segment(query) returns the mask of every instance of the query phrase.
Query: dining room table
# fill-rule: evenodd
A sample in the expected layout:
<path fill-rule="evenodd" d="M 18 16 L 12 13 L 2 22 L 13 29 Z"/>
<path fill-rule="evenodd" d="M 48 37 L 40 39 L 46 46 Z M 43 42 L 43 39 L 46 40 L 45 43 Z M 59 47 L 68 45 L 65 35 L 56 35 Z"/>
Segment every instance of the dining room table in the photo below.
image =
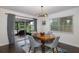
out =
<path fill-rule="evenodd" d="M 42 53 L 45 53 L 45 45 L 43 45 L 47 42 L 50 42 L 54 40 L 55 39 L 55 35 L 49 34 L 51 35 L 48 35 L 44 33 L 38 33 L 35 35 L 33 35 L 39 39 L 37 40 L 40 40 L 42 44 L 41 46 L 42 50 Z"/>

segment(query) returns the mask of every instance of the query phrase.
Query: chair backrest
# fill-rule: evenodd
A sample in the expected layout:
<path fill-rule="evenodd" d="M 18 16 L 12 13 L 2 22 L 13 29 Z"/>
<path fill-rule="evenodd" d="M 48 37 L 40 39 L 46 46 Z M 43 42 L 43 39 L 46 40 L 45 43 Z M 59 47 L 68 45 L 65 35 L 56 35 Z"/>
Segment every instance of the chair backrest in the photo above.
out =
<path fill-rule="evenodd" d="M 21 41 L 16 42 L 16 43 L 18 47 L 22 47 L 25 46 L 25 41 L 23 40 Z"/>
<path fill-rule="evenodd" d="M 29 40 L 30 40 L 30 43 L 34 43 L 34 41 L 35 41 L 33 37 L 29 35 L 27 35 Z"/>
<path fill-rule="evenodd" d="M 37 46 L 39 44 L 32 36 L 28 36 L 28 38 L 30 41 L 30 46 L 33 47 Z"/>
<path fill-rule="evenodd" d="M 54 34 L 53 33 L 52 31 L 49 31 L 45 34 L 50 35 Z"/>
<path fill-rule="evenodd" d="M 58 35 L 58 38 L 57 36 L 53 42 L 54 47 L 57 47 L 59 40 L 60 37 Z"/>
<path fill-rule="evenodd" d="M 26 36 L 24 37 L 18 37 L 15 42 L 16 42 L 16 43 L 19 47 L 23 47 L 23 46 L 31 44 L 30 43 L 30 42 Z"/>

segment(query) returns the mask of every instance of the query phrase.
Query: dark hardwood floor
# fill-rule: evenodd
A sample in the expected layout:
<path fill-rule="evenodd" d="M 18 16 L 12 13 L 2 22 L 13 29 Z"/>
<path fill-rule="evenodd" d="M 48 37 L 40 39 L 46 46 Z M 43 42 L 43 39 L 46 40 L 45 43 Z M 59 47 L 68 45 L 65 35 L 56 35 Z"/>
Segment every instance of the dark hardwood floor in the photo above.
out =
<path fill-rule="evenodd" d="M 1 46 L 0 49 L 0 53 L 24 53 L 24 50 L 20 48 L 15 46 L 16 45 L 4 45 L 6 46 Z"/>
<path fill-rule="evenodd" d="M 64 49 L 67 50 L 68 53 L 79 53 L 79 47 L 75 47 L 67 44 L 61 43 L 59 43 L 58 46 L 59 47 Z"/>
<path fill-rule="evenodd" d="M 0 53 L 25 53 L 23 49 L 18 47 L 14 45 L 4 45 L 6 46 L 1 46 L 0 49 Z M 74 47 L 66 44 L 60 43 L 59 42 L 58 47 L 59 47 L 67 50 L 69 54 L 70 53 L 79 53 L 79 48 L 78 47 Z"/>

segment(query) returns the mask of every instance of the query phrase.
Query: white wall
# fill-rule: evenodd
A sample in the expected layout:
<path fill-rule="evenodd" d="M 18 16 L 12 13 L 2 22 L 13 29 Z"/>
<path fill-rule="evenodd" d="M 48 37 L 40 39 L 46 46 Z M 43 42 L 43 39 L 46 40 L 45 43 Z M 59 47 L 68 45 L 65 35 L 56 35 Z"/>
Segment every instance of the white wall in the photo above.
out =
<path fill-rule="evenodd" d="M 5 45 L 9 43 L 8 41 L 7 32 L 7 19 L 6 21 L 7 15 L 3 14 L 0 14 L 0 46 Z"/>
<path fill-rule="evenodd" d="M 42 20 L 45 20 L 41 17 L 38 17 L 40 18 L 36 18 L 38 19 L 37 22 L 37 31 L 40 32 L 48 32 L 49 30 L 49 22 L 48 18 L 45 19 L 46 23 L 46 25 L 42 25 Z"/>
<path fill-rule="evenodd" d="M 75 9 L 71 9 L 60 12 L 49 15 L 48 20 L 45 21 L 47 21 L 47 25 L 44 27 L 40 26 L 41 24 L 41 22 L 39 22 L 41 20 L 38 20 L 38 27 L 38 31 L 42 31 L 42 29 L 46 29 L 44 30 L 45 32 L 50 30 L 50 27 L 49 26 L 52 18 L 60 17 L 69 16 L 73 15 L 73 33 L 59 32 L 57 32 L 53 31 L 54 34 L 61 37 L 60 40 L 60 42 L 68 44 L 74 46 L 79 47 L 79 8 L 73 8 Z M 39 29 L 39 27 L 40 27 L 40 28 Z"/>
<path fill-rule="evenodd" d="M 30 15 L 17 12 L 11 10 L 0 8 L 0 46 L 2 46 L 8 44 L 9 44 L 7 33 L 7 14 L 4 13 L 7 13 L 16 14 L 16 15 L 28 17 L 33 17 L 34 19 L 34 17 Z"/>

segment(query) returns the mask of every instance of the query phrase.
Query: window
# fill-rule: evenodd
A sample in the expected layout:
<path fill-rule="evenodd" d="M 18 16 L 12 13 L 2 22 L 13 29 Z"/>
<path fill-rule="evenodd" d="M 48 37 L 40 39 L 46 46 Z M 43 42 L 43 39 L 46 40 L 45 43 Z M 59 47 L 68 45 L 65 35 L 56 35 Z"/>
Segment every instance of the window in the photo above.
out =
<path fill-rule="evenodd" d="M 34 22 L 30 22 L 31 27 L 31 31 L 32 33 L 35 29 L 34 28 Z"/>
<path fill-rule="evenodd" d="M 72 32 L 72 16 L 66 16 L 68 17 L 64 17 L 56 18 L 52 19 L 51 26 L 51 30 L 56 31 L 68 32 Z"/>
<path fill-rule="evenodd" d="M 27 32 L 31 32 L 35 30 L 34 27 L 34 21 L 30 22 L 26 23 L 28 22 L 16 21 L 15 24 L 15 30 L 26 30 Z"/>
<path fill-rule="evenodd" d="M 34 22 L 31 22 L 27 24 L 27 32 L 33 32 L 35 30 L 34 27 Z"/>
<path fill-rule="evenodd" d="M 17 30 L 25 29 L 24 25 L 25 27 L 25 22 L 19 21 L 17 22 L 15 22 L 15 28 L 16 30 L 19 29 Z"/>

